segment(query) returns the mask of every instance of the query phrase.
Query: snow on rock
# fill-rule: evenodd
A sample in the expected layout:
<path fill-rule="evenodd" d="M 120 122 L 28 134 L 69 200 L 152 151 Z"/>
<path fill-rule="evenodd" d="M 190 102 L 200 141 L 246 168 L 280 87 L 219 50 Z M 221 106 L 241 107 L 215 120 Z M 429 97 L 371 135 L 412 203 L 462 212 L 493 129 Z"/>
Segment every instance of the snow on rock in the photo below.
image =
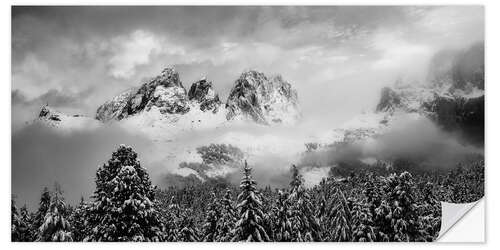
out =
<path fill-rule="evenodd" d="M 297 92 L 292 88 L 291 84 L 287 82 L 279 75 L 269 78 L 262 73 L 254 70 L 250 70 L 242 73 L 235 83 L 226 102 L 226 108 L 228 109 L 227 118 L 229 120 L 236 118 L 234 117 L 242 116 L 261 124 L 268 124 L 277 123 L 292 124 L 296 122 L 301 116 L 298 106 L 298 101 Z"/>
<path fill-rule="evenodd" d="M 123 110 L 127 107 L 127 102 L 136 94 L 137 90 L 136 88 L 131 88 L 116 96 L 111 100 L 106 102 L 97 109 L 96 115 L 96 119 L 101 121 L 106 122 L 113 119 L 117 119 L 117 118 L 126 111 Z"/>
<path fill-rule="evenodd" d="M 34 122 L 39 123 L 45 125 L 49 127 L 57 128 L 63 131 L 69 132 L 72 131 L 84 130 L 93 129 L 100 126 L 100 122 L 92 118 L 81 115 L 67 115 L 63 113 L 57 111 L 53 109 L 46 105 L 42 107 L 38 117 Z"/>
<path fill-rule="evenodd" d="M 221 104 L 218 94 L 213 90 L 212 82 L 208 81 L 205 76 L 202 79 L 192 84 L 188 93 L 188 99 L 191 101 L 198 102 L 200 110 L 205 111 L 211 111 L 216 114 Z"/>
<path fill-rule="evenodd" d="M 159 76 L 154 77 L 136 89 L 129 90 L 123 93 L 102 105 L 98 108 L 96 118 L 102 121 L 117 120 L 121 120 L 127 117 L 149 110 L 154 107 L 158 108 L 162 114 L 181 114 L 189 111 L 189 105 L 185 90 L 177 72 L 173 67 L 166 67 Z"/>

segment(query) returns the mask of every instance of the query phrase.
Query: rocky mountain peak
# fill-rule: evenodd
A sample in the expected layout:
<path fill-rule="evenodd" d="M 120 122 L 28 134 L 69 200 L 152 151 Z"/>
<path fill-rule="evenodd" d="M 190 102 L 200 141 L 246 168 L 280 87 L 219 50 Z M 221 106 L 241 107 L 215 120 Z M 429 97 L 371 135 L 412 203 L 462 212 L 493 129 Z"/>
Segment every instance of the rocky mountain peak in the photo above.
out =
<path fill-rule="evenodd" d="M 210 110 L 215 113 L 218 109 L 221 104 L 221 102 L 218 95 L 213 88 L 213 85 L 211 81 L 207 81 L 206 77 L 202 77 L 199 81 L 195 82 L 192 84 L 188 93 L 188 100 L 198 102 L 202 111 Z"/>
<path fill-rule="evenodd" d="M 96 118 L 102 121 L 107 121 L 115 119 L 119 120 L 138 113 L 144 110 L 148 111 L 153 108 L 157 108 L 162 114 L 170 114 L 185 113 L 189 111 L 189 107 L 186 92 L 180 80 L 178 72 L 172 67 L 167 67 L 161 71 L 159 75 L 152 78 L 138 88 L 129 90 L 115 97 L 111 100 L 100 106 L 97 111 Z"/>
<path fill-rule="evenodd" d="M 159 75 L 153 78 L 149 83 L 155 85 L 162 85 L 165 87 L 173 87 L 171 86 L 183 87 L 182 83 L 180 80 L 179 75 L 175 68 L 173 66 L 169 66 L 165 68 L 164 68 Z"/>
<path fill-rule="evenodd" d="M 298 100 L 296 91 L 291 86 L 291 84 L 283 80 L 282 76 L 275 76 L 268 78 L 264 73 L 253 70 L 249 70 L 242 73 L 235 83 L 226 102 L 226 107 L 228 110 L 227 119 L 230 120 L 238 116 L 243 116 L 249 118 L 258 123 L 264 124 L 277 123 L 295 123 L 301 115 L 298 109 Z"/>

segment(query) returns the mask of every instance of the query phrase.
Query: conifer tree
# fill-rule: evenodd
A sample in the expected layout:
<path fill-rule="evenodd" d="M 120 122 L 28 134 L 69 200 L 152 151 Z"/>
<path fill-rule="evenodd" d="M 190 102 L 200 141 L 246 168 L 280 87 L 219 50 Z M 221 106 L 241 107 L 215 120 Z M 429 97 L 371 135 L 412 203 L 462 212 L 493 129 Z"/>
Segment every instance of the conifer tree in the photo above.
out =
<path fill-rule="evenodd" d="M 232 232 L 235 226 L 236 222 L 236 212 L 232 203 L 231 190 L 227 189 L 225 194 L 221 201 L 221 205 L 222 209 L 221 216 L 217 224 L 217 230 L 216 241 L 222 242 L 229 241 L 233 238 Z"/>
<path fill-rule="evenodd" d="M 417 208 L 417 203 L 414 191 L 415 188 L 412 175 L 405 171 L 399 175 L 393 174 L 386 178 L 384 188 L 386 194 L 382 203 L 376 210 L 376 224 L 380 232 L 379 233 L 383 240 L 388 241 L 422 241 L 426 239 L 425 232 L 420 231 L 419 219 Z"/>
<path fill-rule="evenodd" d="M 290 194 L 288 199 L 290 204 L 292 204 L 291 210 L 292 236 L 292 241 L 321 241 L 320 233 L 321 233 L 319 222 L 315 215 L 314 209 L 310 199 L 310 197 L 303 185 L 303 179 L 295 165 L 292 165 L 291 171 L 292 175 L 292 179 L 290 183 Z"/>
<path fill-rule="evenodd" d="M 91 233 L 86 240 L 93 241 L 161 241 L 163 236 L 161 229 L 162 227 L 157 206 L 154 199 L 155 189 L 152 185 L 148 174 L 145 169 L 141 166 L 136 153 L 130 148 L 121 144 L 117 151 L 113 152 L 111 159 L 105 164 L 97 170 L 96 179 L 96 189 L 93 196 L 94 200 L 90 207 L 89 212 L 90 225 L 92 226 Z"/>
<path fill-rule="evenodd" d="M 36 232 L 38 238 L 38 234 L 40 226 L 44 223 L 44 219 L 47 212 L 49 208 L 51 201 L 51 195 L 49 189 L 46 187 L 44 187 L 41 196 L 39 203 L 39 207 L 35 215 L 34 221 L 32 226 L 32 230 Z"/>
<path fill-rule="evenodd" d="M 260 196 L 257 192 L 256 187 L 256 183 L 251 176 L 251 169 L 245 160 L 244 169 L 244 176 L 240 184 L 241 193 L 239 194 L 238 199 L 239 219 L 237 223 L 232 241 L 270 241 L 269 236 L 261 224 L 263 219 L 264 215 L 261 209 L 262 204 L 260 198 Z"/>
<path fill-rule="evenodd" d="M 203 226 L 203 241 L 207 242 L 211 242 L 215 241 L 216 236 L 217 232 L 217 225 L 219 220 L 220 214 L 215 193 L 211 193 L 211 201 L 209 205 L 208 206 L 208 210 L 206 213 L 206 217 L 205 222 Z"/>
<path fill-rule="evenodd" d="M 274 207 L 273 212 L 274 231 L 273 233 L 275 241 L 284 242 L 288 242 L 292 240 L 292 228 L 291 219 L 292 215 L 291 213 L 290 206 L 288 198 L 288 193 L 281 190 L 278 193 L 278 197 L 276 202 L 276 206 Z"/>
<path fill-rule="evenodd" d="M 15 204 L 15 201 L 13 197 L 11 200 L 11 240 L 14 241 L 21 241 L 21 233 L 23 225 L 22 224 L 17 207 Z"/>
<path fill-rule="evenodd" d="M 164 240 L 170 242 L 174 242 L 179 241 L 179 235 L 180 227 L 179 229 L 180 217 L 180 207 L 176 204 L 173 201 L 173 197 L 171 197 L 171 198 L 168 205 L 166 209 L 163 209 L 163 220 L 164 226 L 162 231 L 165 231 Z"/>
<path fill-rule="evenodd" d="M 192 209 L 185 209 L 182 213 L 180 217 L 181 217 L 179 225 L 180 230 L 179 232 L 179 236 L 178 240 L 182 242 L 198 242 L 199 240 L 198 233 L 193 220 L 192 216 L 193 212 Z"/>
<path fill-rule="evenodd" d="M 30 212 L 25 204 L 20 210 L 19 208 L 19 218 L 21 222 L 22 227 L 21 228 L 19 241 L 26 242 L 31 242 L 35 240 L 36 232 L 37 231 L 34 231 L 32 227 L 33 221 L 33 216 L 31 212 Z"/>
<path fill-rule="evenodd" d="M 331 203 L 328 209 L 327 230 L 329 241 L 342 242 L 351 241 L 352 237 L 352 227 L 351 212 L 349 207 L 348 202 L 343 192 L 339 187 L 335 187 L 336 191 Z"/>
<path fill-rule="evenodd" d="M 38 241 L 52 241 L 57 242 L 72 241 L 71 227 L 68 218 L 67 207 L 64 201 L 61 190 L 58 184 L 56 182 L 55 190 L 50 203 L 48 210 L 44 217 L 44 223 L 40 226 L 39 231 Z"/>
<path fill-rule="evenodd" d="M 84 200 L 83 196 L 82 195 L 80 202 L 77 207 L 73 210 L 70 218 L 71 218 L 70 222 L 73 227 L 73 240 L 76 241 L 83 241 L 89 234 L 90 236 L 90 231 L 86 219 L 87 217 L 88 205 Z"/>

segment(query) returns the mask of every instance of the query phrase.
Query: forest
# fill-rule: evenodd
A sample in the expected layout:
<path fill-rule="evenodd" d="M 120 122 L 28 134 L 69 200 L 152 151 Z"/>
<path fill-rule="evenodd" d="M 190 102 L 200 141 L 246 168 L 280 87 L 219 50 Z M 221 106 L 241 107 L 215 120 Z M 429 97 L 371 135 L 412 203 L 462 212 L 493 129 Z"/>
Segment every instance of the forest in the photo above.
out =
<path fill-rule="evenodd" d="M 383 164 L 369 167 L 361 167 L 346 163 L 332 167 L 327 177 L 314 187 L 306 187 L 298 166 L 291 165 L 289 184 L 287 188 L 273 188 L 269 186 L 259 186 L 252 176 L 252 164 L 244 161 L 240 164 L 241 180 L 239 187 L 222 178 L 210 178 L 198 183 L 161 189 L 153 186 L 149 175 L 138 159 L 137 154 L 131 147 L 120 145 L 108 161 L 96 171 L 94 194 L 87 200 L 82 197 L 80 203 L 74 206 L 67 204 L 60 186 L 55 184 L 53 189 L 43 188 L 37 211 L 29 211 L 26 205 L 18 208 L 13 194 L 11 221 L 11 240 L 24 242 L 41 241 L 91 241 L 205 242 L 255 241 L 276 242 L 352 242 L 433 241 L 438 237 L 441 223 L 441 201 L 459 203 L 476 201 L 484 195 L 484 160 L 480 158 L 470 160 L 452 169 L 432 171 L 401 167 L 405 165 L 403 161 L 389 168 Z"/>

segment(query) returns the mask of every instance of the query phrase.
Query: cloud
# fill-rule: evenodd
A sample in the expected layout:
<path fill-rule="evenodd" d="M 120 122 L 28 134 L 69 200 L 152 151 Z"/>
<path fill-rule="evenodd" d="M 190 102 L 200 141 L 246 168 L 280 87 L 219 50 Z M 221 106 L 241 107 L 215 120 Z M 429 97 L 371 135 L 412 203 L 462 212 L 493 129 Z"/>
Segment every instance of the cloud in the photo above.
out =
<path fill-rule="evenodd" d="M 112 39 L 110 47 L 113 48 L 112 56 L 109 59 L 110 73 L 113 77 L 120 78 L 129 78 L 134 75 L 136 66 L 148 64 L 150 61 L 150 55 L 161 49 L 161 41 L 158 39 L 151 33 L 141 30 L 137 30 L 126 36 L 122 36 Z"/>
<path fill-rule="evenodd" d="M 458 163 L 466 160 L 471 156 L 484 154 L 483 149 L 472 146 L 467 144 L 463 145 L 461 141 L 453 134 L 446 132 L 437 126 L 434 122 L 420 115 L 404 115 L 402 114 L 395 117 L 391 123 L 391 127 L 386 131 L 379 135 L 347 145 L 340 145 L 306 154 L 302 158 L 299 165 L 305 167 L 328 167 L 333 166 L 341 162 L 357 162 L 369 159 L 375 159 L 385 161 L 406 160 L 414 164 L 420 169 L 427 169 L 440 170 L 456 167 Z"/>

